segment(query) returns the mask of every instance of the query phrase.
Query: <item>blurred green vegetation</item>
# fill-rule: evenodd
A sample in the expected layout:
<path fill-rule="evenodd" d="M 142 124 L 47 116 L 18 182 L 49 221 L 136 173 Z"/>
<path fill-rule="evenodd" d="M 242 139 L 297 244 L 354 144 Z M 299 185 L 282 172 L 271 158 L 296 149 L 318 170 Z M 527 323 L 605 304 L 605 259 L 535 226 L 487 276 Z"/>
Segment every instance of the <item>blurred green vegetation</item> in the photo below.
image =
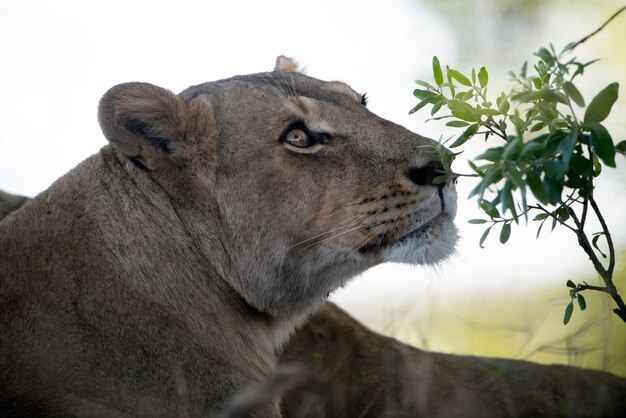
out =
<path fill-rule="evenodd" d="M 613 302 L 608 295 L 593 291 L 585 291 L 588 307 L 583 313 L 577 309 L 568 325 L 563 325 L 563 310 L 569 299 L 563 285 L 568 278 L 563 278 L 563 284 L 551 284 L 525 292 L 504 294 L 473 291 L 465 295 L 447 295 L 430 305 L 413 306 L 409 314 L 401 317 L 397 314 L 387 318 L 380 318 L 368 324 L 373 329 L 420 348 L 442 352 L 521 359 L 547 364 L 564 364 L 606 371 L 626 377 L 626 326 L 612 311 Z M 617 267 L 615 277 L 618 288 L 626 289 L 626 251 L 622 251 L 618 259 L 623 261 Z M 599 284 L 599 279 L 580 277 L 570 277 L 574 282 L 585 281 L 591 284 Z"/>

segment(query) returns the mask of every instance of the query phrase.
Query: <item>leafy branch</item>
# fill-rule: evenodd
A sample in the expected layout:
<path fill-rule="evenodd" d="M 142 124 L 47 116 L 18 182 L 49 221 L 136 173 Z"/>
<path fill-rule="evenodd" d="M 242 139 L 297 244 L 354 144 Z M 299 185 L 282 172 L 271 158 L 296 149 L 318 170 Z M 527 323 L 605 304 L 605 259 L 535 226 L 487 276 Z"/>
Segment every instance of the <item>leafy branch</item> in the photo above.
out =
<path fill-rule="evenodd" d="M 454 150 L 477 136 L 499 141 L 500 145 L 489 148 L 473 160 L 468 161 L 473 174 L 459 174 L 450 170 L 451 163 L 458 154 L 447 150 L 442 144 L 423 153 L 426 157 L 443 161 L 444 171 L 434 182 L 439 183 L 453 181 L 462 176 L 474 176 L 480 179 L 468 197 L 476 197 L 480 208 L 489 218 L 469 220 L 473 224 L 488 224 L 479 241 L 481 248 L 494 227 L 500 227 L 499 241 L 504 244 L 510 237 L 512 223 L 519 224 L 520 218 L 539 222 L 537 238 L 545 223 L 550 221 L 552 230 L 559 224 L 574 233 L 580 246 L 589 258 L 605 286 L 568 283 L 571 301 L 566 307 L 564 323 L 569 323 L 576 299 L 581 310 L 587 308 L 582 292 L 592 290 L 609 294 L 617 306 L 614 311 L 626 324 L 626 306 L 612 280 L 616 261 L 615 248 L 608 226 L 594 196 L 595 181 L 606 167 L 616 167 L 615 154 L 626 154 L 626 140 L 615 144 L 608 130 L 602 123 L 609 115 L 618 97 L 618 83 L 611 83 L 597 93 L 587 106 L 584 98 L 574 83 L 595 60 L 583 63 L 571 55 L 574 49 L 602 30 L 612 20 L 625 10 L 624 6 L 595 31 L 576 42 L 568 44 L 558 53 L 552 45 L 535 53 L 537 59 L 530 69 L 526 61 L 517 73 L 509 72 L 513 86 L 508 93 L 503 92 L 491 101 L 488 94 L 489 75 L 486 68 L 472 69 L 469 76 L 447 66 L 443 69 L 437 56 L 432 61 L 433 83 L 417 80 L 419 88 L 413 91 L 419 102 L 409 113 L 413 113 L 427 106 L 431 106 L 431 120 L 445 120 L 448 127 L 464 129 L 448 146 Z M 599 225 L 601 229 L 589 233 L 590 224 Z M 447 109 L 447 114 L 437 115 Z"/>

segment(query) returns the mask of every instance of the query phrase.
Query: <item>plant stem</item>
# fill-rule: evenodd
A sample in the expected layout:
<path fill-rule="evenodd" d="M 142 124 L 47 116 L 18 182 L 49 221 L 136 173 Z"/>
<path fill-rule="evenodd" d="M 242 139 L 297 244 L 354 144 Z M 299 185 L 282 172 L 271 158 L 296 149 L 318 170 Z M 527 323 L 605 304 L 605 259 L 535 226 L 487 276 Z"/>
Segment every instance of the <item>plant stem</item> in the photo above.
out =
<path fill-rule="evenodd" d="M 589 285 L 585 283 L 586 284 L 578 284 L 575 289 L 576 292 L 578 292 L 586 290 L 593 290 L 602 292 L 609 293 L 607 288 L 598 286 Z"/>
<path fill-rule="evenodd" d="M 607 25 L 620 14 L 625 10 L 626 10 L 626 6 L 624 6 L 616 12 L 598 28 L 593 32 L 589 34 L 573 44 L 572 45 L 569 49 L 570 51 L 574 49 L 601 31 Z"/>
<path fill-rule="evenodd" d="M 626 305 L 616 289 L 612 278 L 615 265 L 615 252 L 614 245 L 604 218 L 592 195 L 587 200 L 600 223 L 609 248 L 609 264 L 607 268 L 603 266 L 593 248 L 593 247 L 583 229 L 583 225 L 572 208 L 568 206 L 567 210 L 577 227 L 574 231 L 577 235 L 579 244 L 589 257 L 596 270 L 605 284 L 606 288 L 596 288 L 595 286 L 581 285 L 576 289 L 583 290 L 587 289 L 598 290 L 608 293 L 618 306 L 614 311 L 619 318 L 626 323 Z"/>

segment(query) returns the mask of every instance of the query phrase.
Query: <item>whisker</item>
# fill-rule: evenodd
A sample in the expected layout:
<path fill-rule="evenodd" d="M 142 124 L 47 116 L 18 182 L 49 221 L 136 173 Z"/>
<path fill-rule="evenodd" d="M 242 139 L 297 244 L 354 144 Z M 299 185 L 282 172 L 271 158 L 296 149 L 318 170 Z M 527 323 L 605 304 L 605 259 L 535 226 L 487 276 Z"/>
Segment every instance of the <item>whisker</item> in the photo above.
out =
<path fill-rule="evenodd" d="M 358 219 L 355 218 L 345 229 L 339 233 L 334 235 L 315 242 L 301 249 L 300 251 L 304 251 L 304 250 L 316 245 L 323 244 L 331 240 L 341 236 L 360 229 L 364 229 L 367 227 L 363 225 L 362 225 L 352 228 L 351 227 Z M 367 217 L 365 217 L 361 219 L 365 219 Z"/>
<path fill-rule="evenodd" d="M 370 238 L 379 233 L 378 229 L 382 228 L 385 225 L 377 225 L 379 226 L 375 227 L 373 231 L 372 231 L 354 245 L 354 249 L 344 256 L 341 261 L 345 261 L 360 249 L 363 244 L 367 242 Z M 379 242 L 377 245 L 381 245 L 383 238 L 384 240 L 384 236 L 383 234 L 378 238 Z"/>
<path fill-rule="evenodd" d="M 326 235 L 335 231 L 344 228 L 345 223 L 350 223 L 349 228 L 353 224 L 356 219 L 364 215 L 356 215 L 351 218 L 344 220 L 339 223 L 333 228 L 329 230 L 312 237 L 308 238 L 290 246 L 286 249 L 290 249 L 297 246 L 309 241 L 313 240 L 319 237 Z"/>
<path fill-rule="evenodd" d="M 306 219 L 303 223 L 304 224 L 308 222 L 313 218 L 327 212 L 335 210 L 331 213 L 319 218 L 319 219 L 323 219 L 327 218 L 344 211 L 358 206 L 366 206 L 366 210 L 369 205 L 375 206 L 379 202 L 376 200 L 368 202 L 355 202 L 347 204 L 337 209 L 333 208 L 323 209 L 317 212 Z"/>

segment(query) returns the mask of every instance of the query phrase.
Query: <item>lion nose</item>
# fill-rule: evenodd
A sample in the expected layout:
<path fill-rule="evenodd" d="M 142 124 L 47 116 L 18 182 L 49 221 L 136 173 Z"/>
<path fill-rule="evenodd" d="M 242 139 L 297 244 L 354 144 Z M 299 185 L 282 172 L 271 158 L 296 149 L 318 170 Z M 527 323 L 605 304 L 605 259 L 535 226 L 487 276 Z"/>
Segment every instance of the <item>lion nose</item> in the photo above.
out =
<path fill-rule="evenodd" d="M 425 186 L 434 185 L 433 180 L 437 177 L 444 175 L 445 171 L 443 165 L 439 162 L 435 161 L 431 161 L 426 165 L 422 167 L 413 167 L 409 168 L 406 172 L 407 177 L 414 183 L 419 186 Z"/>

